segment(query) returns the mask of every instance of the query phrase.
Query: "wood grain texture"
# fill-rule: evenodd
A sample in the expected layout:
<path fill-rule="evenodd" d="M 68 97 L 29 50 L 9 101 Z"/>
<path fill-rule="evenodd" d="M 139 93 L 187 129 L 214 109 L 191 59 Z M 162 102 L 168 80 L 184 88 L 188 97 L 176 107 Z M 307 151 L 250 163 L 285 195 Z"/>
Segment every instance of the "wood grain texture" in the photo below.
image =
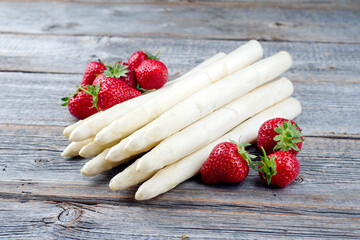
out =
<path fill-rule="evenodd" d="M 317 6 L 316 9 L 295 4 L 295 8 L 286 4 L 282 7 L 276 6 L 264 6 L 258 3 L 249 3 L 244 5 L 230 4 L 212 4 L 204 6 L 200 4 L 166 4 L 162 3 L 142 4 L 87 3 L 61 2 L 27 2 L 0 2 L 0 7 L 3 13 L 0 17 L 0 32 L 5 33 L 72 35 L 94 35 L 132 37 L 197 38 L 202 39 L 249 39 L 253 38 L 267 40 L 286 41 L 353 43 L 359 43 L 358 27 L 354 22 L 360 22 L 360 4 L 356 1 L 352 2 L 351 8 L 318 8 L 325 5 L 313 3 L 310 6 Z"/>
<path fill-rule="evenodd" d="M 260 238 L 275 239 L 280 237 L 337 239 L 341 236 L 355 239 L 360 237 L 359 227 L 360 221 L 360 182 L 356 165 L 359 161 L 360 151 L 358 147 L 359 140 L 307 137 L 303 150 L 298 157 L 301 163 L 301 172 L 295 183 L 284 189 L 266 188 L 253 171 L 245 181 L 237 185 L 204 186 L 198 176 L 180 185 L 171 191 L 152 200 L 143 202 L 136 202 L 133 197 L 137 187 L 113 193 L 108 187 L 108 182 L 122 167 L 117 168 L 93 178 L 87 178 L 80 175 L 79 170 L 87 160 L 79 158 L 62 158 L 59 151 L 67 143 L 61 136 L 61 127 L 16 127 L 7 130 L 7 136 L 2 136 L 0 140 L 6 147 L 0 149 L 0 164 L 2 172 L 0 176 L 0 197 L 4 198 L 0 203 L 0 213 L 11 217 L 12 221 L 3 224 L 1 234 L 8 239 L 21 239 L 21 237 L 33 237 L 39 234 L 44 237 L 56 238 L 65 237 L 76 239 L 83 239 L 90 236 L 94 239 L 113 238 L 117 236 L 138 239 L 156 238 L 161 239 L 178 238 L 183 234 L 199 239 L 240 239 L 256 239 Z M 328 156 L 329 149 L 337 149 Z M 252 146 L 251 152 L 259 152 Z"/>
<path fill-rule="evenodd" d="M 108 182 L 123 166 L 93 178 L 88 178 L 80 175 L 79 171 L 87 160 L 80 158 L 62 158 L 59 154 L 68 142 L 61 136 L 62 127 L 43 127 L 11 126 L 1 132 L 0 165 L 2 172 L 0 179 L 2 187 L 0 191 L 3 197 L 12 198 L 12 197 L 28 199 L 65 201 L 65 200 L 90 203 L 103 202 L 115 204 L 124 199 L 133 198 L 135 188 L 117 193 L 112 193 L 108 187 Z M 336 138 L 315 136 L 308 136 L 302 152 L 298 157 L 301 162 L 301 183 L 295 184 L 290 188 L 280 189 L 268 189 L 262 185 L 256 174 L 252 173 L 242 184 L 228 187 L 212 187 L 202 185 L 198 179 L 194 179 L 159 198 L 174 201 L 180 200 L 190 202 L 197 199 L 205 202 L 209 201 L 216 205 L 220 202 L 235 201 L 242 199 L 251 202 L 262 202 L 269 203 L 268 196 L 275 192 L 283 201 L 293 204 L 314 205 L 320 198 L 322 203 L 340 207 L 342 202 L 346 200 L 346 207 L 356 207 L 359 203 L 359 186 L 358 169 L 355 164 L 359 161 L 360 151 L 358 147 L 359 139 Z M 259 153 L 253 146 L 250 151 Z M 329 149 L 337 149 L 329 155 Z M 153 200 L 153 204 L 160 204 L 157 200 Z M 209 190 L 215 194 L 209 195 Z"/>
<path fill-rule="evenodd" d="M 340 237 L 354 239 L 360 237 L 359 179 L 356 164 L 359 160 L 358 140 L 351 141 L 344 139 L 339 140 L 312 138 L 307 138 L 305 146 L 299 157 L 302 167 L 300 177 L 289 187 L 284 189 L 268 188 L 259 180 L 257 175 L 253 173 L 241 184 L 228 186 L 204 186 L 198 178 L 194 178 L 182 184 L 175 189 L 150 201 L 136 202 L 133 198 L 136 187 L 114 193 L 110 191 L 107 185 L 110 179 L 120 168 L 90 179 L 80 176 L 78 170 L 86 160 L 62 159 L 56 152 L 43 150 L 37 153 L 37 149 L 22 150 L 22 158 L 8 153 L 6 158 L 14 159 L 17 164 L 8 164 L 1 176 L 1 183 L 0 195 L 4 200 L 0 202 L 0 212 L 9 216 L 11 220 L 2 225 L 1 236 L 11 239 L 17 239 L 39 236 L 52 238 L 97 239 L 124 237 L 131 239 L 173 239 L 185 234 L 196 239 L 257 239 L 261 238 L 272 239 L 284 238 L 305 239 L 336 239 Z M 337 152 L 328 157 L 324 157 L 324 152 L 337 147 Z M 38 154 L 46 157 L 31 159 Z"/>
<path fill-rule="evenodd" d="M 23 125 L 50 126 L 66 126 L 77 121 L 68 112 L 66 107 L 61 107 L 61 97 L 67 96 L 74 89 L 74 85 L 80 81 L 82 75 L 50 74 L 16 73 L 0 72 L 1 83 L 1 87 L 9 90 L 4 94 L 0 95 L 0 100 L 2 103 L 2 108 L 0 108 L 0 117 L 1 129 L 0 133 L 4 134 L 8 131 L 6 127 L 16 129 L 17 125 L 22 125 L 18 128 L 25 130 Z M 290 79 L 294 79 L 295 89 L 294 95 L 302 102 L 303 112 L 299 117 L 299 121 L 306 134 L 313 136 L 346 137 L 359 138 L 360 127 L 357 121 L 353 120 L 360 115 L 360 87 L 359 83 L 346 83 L 327 81 L 321 82 L 317 82 L 310 79 L 304 79 L 296 74 L 302 80 L 296 80 L 297 78 L 291 74 L 285 74 L 285 76 L 290 75 Z M 14 79 L 21 79 L 21 81 L 14 81 Z"/>
<path fill-rule="evenodd" d="M 131 54 L 139 49 L 154 52 L 161 51 L 161 58 L 167 65 L 172 78 L 183 74 L 204 60 L 221 51 L 228 53 L 247 41 L 194 40 L 187 39 L 135 38 L 130 39 L 118 37 L 91 37 L 79 36 L 75 37 L 65 36 L 45 36 L 0 34 L 0 71 L 12 71 L 43 73 L 82 74 L 88 62 L 99 58 L 108 63 L 117 60 L 127 60 Z M 264 49 L 264 55 L 268 56 L 282 50 L 288 51 L 293 57 L 293 66 L 290 71 L 294 80 L 329 81 L 345 83 L 359 82 L 360 68 L 360 48 L 358 44 L 316 44 L 281 42 L 260 42 Z"/>
<path fill-rule="evenodd" d="M 310 0 L 306 1 L 300 0 L 289 0 L 285 1 L 281 0 L 224 0 L 220 1 L 214 0 L 132 0 L 67 0 L 54 0 L 51 2 L 66 2 L 85 3 L 102 4 L 106 3 L 119 4 L 162 4 L 175 5 L 179 4 L 184 5 L 200 5 L 205 6 L 209 5 L 230 6 L 236 5 L 239 6 L 260 5 L 268 7 L 270 6 L 275 7 L 280 7 L 284 6 L 296 8 L 301 8 L 310 7 L 315 9 L 320 8 L 333 8 L 340 9 L 345 8 L 347 9 L 356 7 L 357 1 L 355 0 Z M 18 2 L 23 3 L 30 2 L 34 2 L 34 0 L 14 0 L 11 2 Z M 38 0 L 35 2 L 43 2 L 47 0 Z"/>
<path fill-rule="evenodd" d="M 2 90 L 0 96 L 0 238 L 9 239 L 360 239 L 360 180 L 359 176 L 360 106 L 360 32 L 358 28 L 360 5 L 358 0 L 313 0 L 309 1 L 257 0 L 195 1 L 129 0 L 72 0 L 40 1 L 0 1 L 0 86 Z M 250 38 L 260 39 L 267 56 L 281 50 L 288 50 L 294 58 L 294 66 L 284 75 L 294 81 L 296 97 L 302 102 L 303 113 L 296 119 L 303 130 L 306 141 L 298 158 L 301 164 L 300 175 L 293 184 L 284 189 L 265 187 L 253 171 L 242 184 L 230 185 L 205 186 L 197 175 L 169 192 L 149 201 L 137 202 L 133 198 L 138 186 L 114 193 L 108 187 L 109 180 L 126 166 L 121 166 L 92 178 L 82 176 L 79 171 L 87 160 L 82 158 L 64 158 L 59 155 L 69 142 L 62 136 L 63 127 L 76 121 L 61 105 L 60 98 L 71 92 L 79 81 L 87 63 L 98 58 L 108 62 L 127 59 L 131 53 L 139 49 L 162 52 L 162 59 L 168 66 L 172 80 L 219 51 L 229 52 Z M 253 145 L 249 152 L 260 153 Z"/>
<path fill-rule="evenodd" d="M 9 239 L 37 238 L 39 236 L 49 239 L 105 239 L 178 239 L 185 235 L 190 239 L 258 239 L 262 238 L 269 239 L 340 239 L 357 239 L 360 233 L 358 228 L 359 216 L 354 215 L 350 218 L 339 216 L 335 217 L 323 216 L 316 210 L 311 215 L 290 212 L 282 213 L 271 212 L 267 213 L 254 212 L 252 208 L 248 208 L 240 204 L 231 210 L 225 211 L 216 208 L 209 210 L 185 208 L 181 209 L 156 208 L 142 204 L 134 204 L 130 206 L 115 206 L 104 204 L 89 205 L 69 202 L 37 201 L 28 201 L 6 200 L 0 203 L 0 211 L 5 211 L 10 218 L 5 224 L 0 227 L 0 236 Z M 21 219 L 20 216 L 26 211 L 30 213 Z"/>

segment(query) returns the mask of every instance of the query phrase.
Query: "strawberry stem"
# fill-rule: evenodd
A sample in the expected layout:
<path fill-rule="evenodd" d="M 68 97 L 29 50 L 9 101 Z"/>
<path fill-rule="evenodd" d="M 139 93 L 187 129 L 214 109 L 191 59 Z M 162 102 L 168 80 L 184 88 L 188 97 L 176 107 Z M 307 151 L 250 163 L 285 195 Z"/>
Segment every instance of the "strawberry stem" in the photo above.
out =
<path fill-rule="evenodd" d="M 137 82 L 136 85 L 135 89 L 136 89 L 142 92 L 147 92 L 156 90 L 158 89 L 149 89 L 149 90 L 142 88 Z"/>
<path fill-rule="evenodd" d="M 252 160 L 252 158 L 256 158 L 256 156 L 248 153 L 245 149 L 245 147 L 252 145 L 248 143 L 242 143 L 241 141 L 241 137 L 240 137 L 238 142 L 235 141 L 230 139 L 229 140 L 233 143 L 237 145 L 239 154 L 240 154 L 252 169 L 257 170 L 257 169 L 254 164 Z"/>
<path fill-rule="evenodd" d="M 71 96 L 69 97 L 64 97 L 60 99 L 63 101 L 64 101 L 64 103 L 60 105 L 64 106 L 68 106 L 70 99 L 76 95 L 78 93 L 79 89 L 76 89 L 75 92 L 68 94 Z"/>
<path fill-rule="evenodd" d="M 83 91 L 87 94 L 91 95 L 93 98 L 92 103 L 93 101 L 93 106 L 91 107 L 94 107 L 99 111 L 97 104 L 98 102 L 98 94 L 101 88 L 100 83 L 102 81 L 100 81 L 96 84 L 98 85 L 87 85 L 86 88 L 88 89 L 83 88 L 82 86 L 78 86 L 78 90 L 79 89 Z"/>
<path fill-rule="evenodd" d="M 160 57 L 159 57 L 161 53 L 160 51 L 158 52 L 154 55 L 148 52 L 144 52 L 148 59 L 159 60 L 160 60 Z"/>
<path fill-rule="evenodd" d="M 263 152 L 264 156 L 260 156 L 261 160 L 261 161 L 254 162 L 256 163 L 254 164 L 260 167 L 257 169 L 256 170 L 263 173 L 263 177 L 267 182 L 269 186 L 271 181 L 272 176 L 277 175 L 276 166 L 275 156 L 271 156 L 270 159 L 266 154 L 265 150 L 262 146 L 261 148 L 262 152 Z"/>
<path fill-rule="evenodd" d="M 292 125 L 290 120 L 288 121 L 284 121 L 282 124 L 278 123 L 278 126 L 274 129 L 276 133 L 279 133 L 273 138 L 277 143 L 277 144 L 274 148 L 274 150 L 289 151 L 290 149 L 294 149 L 296 151 L 300 151 L 300 150 L 296 144 L 303 141 L 302 136 L 301 129 L 298 129 L 298 127 L 296 123 Z"/>

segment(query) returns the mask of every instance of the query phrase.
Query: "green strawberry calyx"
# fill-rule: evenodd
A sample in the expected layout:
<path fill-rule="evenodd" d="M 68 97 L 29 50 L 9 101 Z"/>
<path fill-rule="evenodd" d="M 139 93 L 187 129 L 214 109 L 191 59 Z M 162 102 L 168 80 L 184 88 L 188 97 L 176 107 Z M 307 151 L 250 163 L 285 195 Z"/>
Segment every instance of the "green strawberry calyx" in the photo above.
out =
<path fill-rule="evenodd" d="M 160 58 L 160 54 L 162 53 L 158 52 L 154 55 L 148 52 L 144 52 L 148 59 L 158 60 L 159 62 Z"/>
<path fill-rule="evenodd" d="M 296 123 L 292 125 L 290 119 L 289 121 L 285 121 L 281 124 L 282 123 L 278 123 L 277 127 L 273 130 L 279 135 L 277 135 L 273 138 L 277 143 L 277 144 L 274 148 L 274 150 L 280 149 L 278 150 L 282 151 L 288 151 L 292 149 L 296 151 L 300 151 L 300 150 L 296 144 L 303 141 L 302 136 L 301 129 L 298 129 L 298 127 Z"/>
<path fill-rule="evenodd" d="M 68 94 L 71 96 L 67 97 L 60 98 L 62 99 L 60 100 L 64 101 L 64 103 L 60 105 L 64 106 L 68 106 L 70 99 L 73 97 L 78 93 L 79 89 L 77 88 L 75 91 L 75 92 Z"/>
<path fill-rule="evenodd" d="M 91 95 L 93 98 L 93 106 L 91 107 L 94 107 L 99 111 L 97 104 L 98 102 L 98 94 L 101 88 L 100 83 L 102 81 L 100 81 L 95 85 L 86 85 L 86 89 L 82 86 L 78 86 L 78 90 L 82 90 L 83 91 L 87 94 Z"/>
<path fill-rule="evenodd" d="M 131 72 L 128 70 L 128 66 L 123 64 L 123 63 L 116 62 L 111 64 L 110 64 L 106 66 L 108 68 L 104 71 L 103 72 L 103 76 L 106 77 L 110 77 L 117 78 L 126 77 L 127 73 Z"/>
<path fill-rule="evenodd" d="M 247 163 L 252 169 L 256 170 L 256 168 L 252 160 L 254 158 L 256 158 L 256 156 L 248 153 L 245 149 L 245 147 L 252 145 L 248 143 L 242 143 L 240 138 L 238 142 L 230 139 L 230 143 L 231 142 L 236 145 L 237 145 L 238 151 L 239 153 Z"/>
<path fill-rule="evenodd" d="M 271 181 L 272 176 L 277 175 L 276 166 L 275 156 L 274 155 L 270 157 L 266 155 L 266 153 L 263 147 L 261 147 L 262 153 L 263 151 L 264 156 L 260 156 L 261 161 L 254 162 L 256 163 L 254 164 L 258 166 L 258 167 L 257 171 L 263 173 L 263 177 L 267 182 L 269 186 Z"/>

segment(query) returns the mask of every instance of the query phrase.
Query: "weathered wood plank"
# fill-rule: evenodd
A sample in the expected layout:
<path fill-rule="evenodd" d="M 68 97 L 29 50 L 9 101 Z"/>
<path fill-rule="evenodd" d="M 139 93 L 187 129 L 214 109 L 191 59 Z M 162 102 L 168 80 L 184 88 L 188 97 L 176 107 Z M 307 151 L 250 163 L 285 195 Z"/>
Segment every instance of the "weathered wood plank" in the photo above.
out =
<path fill-rule="evenodd" d="M 188 1 L 178 0 L 138 0 L 134 1 L 124 0 L 108 0 L 105 2 L 111 3 L 126 4 L 124 3 L 133 4 L 139 3 L 154 4 L 160 3 L 163 4 L 170 4 L 193 5 L 198 5 L 207 6 L 211 5 L 229 7 L 235 6 L 248 7 L 254 6 L 273 7 L 284 7 L 299 8 L 326 9 L 330 8 L 343 9 L 343 8 L 347 9 L 352 7 L 357 6 L 356 0 L 313 0 L 309 1 L 297 0 L 289 0 L 285 1 L 279 0 L 225 0 L 221 1 L 211 0 L 192 0 Z M 105 1 L 97 0 L 77 0 L 74 2 L 95 3 L 102 3 Z M 59 1 L 64 1 L 62 0 L 56 0 Z"/>
<path fill-rule="evenodd" d="M 355 239 L 360 236 L 359 225 L 359 214 L 351 217 L 318 216 L 315 211 L 313 215 L 284 213 L 285 214 L 255 212 L 250 208 L 239 206 L 229 211 L 198 209 L 182 209 L 150 208 L 142 204 L 133 204 L 127 207 L 121 205 L 115 206 L 104 204 L 89 205 L 69 202 L 59 202 L 20 201 L 13 199 L 0 201 L 0 212 L 7 215 L 6 221 L 1 221 L 0 236 L 9 239 L 40 238 L 55 239 L 175 239 L 180 239 L 186 235 L 189 239 L 307 239 Z"/>
<path fill-rule="evenodd" d="M 213 0 L 190 0 L 186 1 L 182 0 L 138 0 L 134 1 L 128 0 L 105 0 L 107 1 L 99 0 L 73 0 L 72 2 L 80 3 L 105 4 L 103 3 L 120 4 L 146 4 L 179 5 L 177 4 L 186 5 L 198 5 L 207 6 L 211 5 L 228 7 L 234 6 L 243 7 L 258 6 L 260 5 L 264 7 L 285 7 L 283 6 L 294 8 L 306 8 L 319 9 L 317 8 L 326 9 L 332 8 L 341 9 L 356 9 L 357 4 L 357 0 L 313 0 L 309 1 L 297 0 L 289 0 L 285 1 L 281 0 L 225 0 L 221 1 Z M 14 0 L 11 2 L 34 2 L 34 0 Z M 52 0 L 52 2 L 68 2 L 68 0 Z"/>
<path fill-rule="evenodd" d="M 0 69 L 8 71 L 72 72 L 76 74 L 53 74 L 1 73 L 1 86 L 9 90 L 0 96 L 3 106 L 0 111 L 0 119 L 2 123 L 19 124 L 58 125 L 65 126 L 75 120 L 66 113 L 65 108 L 60 108 L 60 98 L 68 94 L 81 79 L 81 73 L 85 67 L 87 62 L 93 59 L 92 55 L 97 53 L 101 58 L 110 61 L 117 59 L 126 59 L 132 51 L 146 45 L 150 49 L 160 49 L 163 53 L 163 59 L 168 66 L 172 78 L 185 72 L 189 69 L 218 51 L 229 52 L 243 42 L 229 41 L 212 41 L 168 40 L 154 39 L 150 40 L 138 39 L 130 43 L 127 39 L 119 38 L 73 37 L 37 36 L 20 37 L 13 35 L 2 35 L 0 49 Z M 346 126 L 354 126 L 351 135 L 359 132 L 358 128 L 351 115 L 358 116 L 356 105 L 358 101 L 358 86 L 360 71 L 360 63 L 359 59 L 360 49 L 357 45 L 349 44 L 338 45 L 332 44 L 322 44 L 312 45 L 301 43 L 278 43 L 264 42 L 265 57 L 283 49 L 288 50 L 294 58 L 294 67 L 285 75 L 296 82 L 295 96 L 299 97 L 303 104 L 304 114 L 299 117 L 307 117 L 310 123 L 324 116 L 326 123 L 323 128 L 322 132 L 333 129 L 335 133 L 346 133 Z M 328 108 L 337 112 L 329 117 L 327 113 Z M 324 106 L 314 111 L 313 105 Z M 334 122 L 345 123 L 334 127 Z M 33 107 L 33 103 L 38 103 L 36 111 Z M 115 49 L 116 54 L 112 53 L 111 46 Z M 126 47 L 127 44 L 132 45 L 131 49 Z M 303 127 L 311 129 L 311 125 Z M 43 46 L 33 48 L 28 46 Z M 28 94 L 32 94 L 31 99 Z"/>
<path fill-rule="evenodd" d="M 66 126 L 77 120 L 69 114 L 66 108 L 61 106 L 61 98 L 69 94 L 80 81 L 82 75 L 48 74 L 17 73 L 0 72 L 1 87 L 8 90 L 0 95 L 0 101 L 2 104 L 0 111 L 1 134 L 7 134 L 7 127 L 16 129 L 16 125 Z M 295 80 L 299 77 L 297 72 L 292 72 L 284 76 L 290 75 L 290 79 L 294 79 L 295 89 L 294 96 L 298 98 L 301 102 L 303 107 L 303 112 L 298 118 L 301 126 L 307 135 L 318 136 L 326 136 L 333 137 L 335 136 L 359 138 L 360 126 L 354 119 L 360 116 L 360 86 L 358 83 L 326 82 L 318 82 L 308 79 Z M 57 128 L 56 130 L 60 136 L 62 131 Z M 21 131 L 25 131 L 20 127 Z"/>
<path fill-rule="evenodd" d="M 346 9 L 334 8 L 315 8 L 309 7 L 303 8 L 297 5 L 290 7 L 286 3 L 283 7 L 264 5 L 258 3 L 236 4 L 189 4 L 177 3 L 167 4 L 161 3 L 141 4 L 87 3 L 87 4 L 71 2 L 27 2 L 0 2 L 0 7 L 3 13 L 0 17 L 0 32 L 7 33 L 85 35 L 98 35 L 132 37 L 148 37 L 218 39 L 245 39 L 254 38 L 268 40 L 318 42 L 359 43 L 360 39 L 358 28 L 355 23 L 360 21 L 359 2 L 351 2 L 352 6 Z M 311 6 L 317 6 L 312 2 Z"/>
<path fill-rule="evenodd" d="M 126 60 L 135 50 L 142 49 L 154 52 L 161 51 L 161 58 L 167 65 L 172 76 L 183 74 L 187 70 L 220 51 L 228 53 L 247 41 L 190 40 L 182 39 L 147 39 L 135 38 L 131 39 L 115 37 L 89 37 L 49 36 L 17 35 L 1 34 L 0 39 L 0 71 L 13 71 L 59 73 L 69 73 L 82 74 L 88 62 L 100 58 L 107 62 L 118 60 Z M 294 64 L 291 70 L 291 77 L 296 80 L 310 79 L 314 81 L 324 81 L 359 82 L 360 68 L 360 47 L 356 44 L 318 44 L 275 42 L 262 42 L 266 57 L 281 50 L 286 50 L 293 56 Z"/>
<path fill-rule="evenodd" d="M 191 239 L 345 239 L 360 239 L 360 185 L 358 165 L 360 153 L 360 126 L 356 123 L 359 117 L 360 35 L 356 24 L 360 19 L 358 1 L 347 0 L 307 1 L 255 0 L 225 1 L 143 1 L 109 0 L 105 2 L 97 0 L 39 2 L 25 1 L 1 2 L 0 27 L 0 85 L 2 89 L 0 115 L 0 239 L 180 239 L 184 233 Z M 206 186 L 196 177 L 182 184 L 175 189 L 150 201 L 136 202 L 133 197 L 137 187 L 114 193 L 108 188 L 108 182 L 123 166 L 93 178 L 82 177 L 79 170 L 87 160 L 62 158 L 60 153 L 68 143 L 61 134 L 63 127 L 75 121 L 60 104 L 60 98 L 68 93 L 80 81 L 82 72 L 87 62 L 98 57 L 108 61 L 127 58 L 132 52 L 140 48 L 153 51 L 160 50 L 173 78 L 220 50 L 228 52 L 245 41 L 232 41 L 232 39 L 262 38 L 266 57 L 279 50 L 288 50 L 294 56 L 294 66 L 286 75 L 295 82 L 295 95 L 303 103 L 303 112 L 297 119 L 307 137 L 304 147 L 298 158 L 301 162 L 301 174 L 295 183 L 284 189 L 266 188 L 253 172 L 242 184 L 227 186 Z M 123 27 L 118 24 L 126 21 Z M 251 152 L 257 151 L 253 146 Z"/>
<path fill-rule="evenodd" d="M 241 200 L 253 204 L 264 204 L 277 203 L 297 205 L 297 207 L 315 207 L 319 209 L 328 207 L 339 208 L 352 208 L 359 205 L 359 199 L 360 181 L 358 177 L 359 171 L 356 165 L 359 160 L 360 152 L 358 148 L 359 139 L 339 139 L 315 137 L 308 137 L 299 158 L 302 168 L 300 182 L 285 189 L 268 189 L 260 181 L 255 173 L 251 173 L 249 177 L 241 184 L 227 187 L 217 187 L 205 186 L 196 178 L 181 185 L 174 190 L 150 202 L 149 204 L 170 206 L 181 204 L 199 206 L 203 204 L 221 208 L 218 203 L 224 203 L 226 208 L 230 205 L 235 205 Z M 0 176 L 1 186 L 0 195 L 7 198 L 34 199 L 85 202 L 91 203 L 104 202 L 113 204 L 133 198 L 136 187 L 117 193 L 112 193 L 108 187 L 108 182 L 117 172 L 121 171 L 121 167 L 93 178 L 82 177 L 79 171 L 87 160 L 61 158 L 60 152 L 68 142 L 60 134 L 61 128 L 47 127 L 13 127 L 2 130 L 0 137 L 0 165 L 2 172 Z"/>

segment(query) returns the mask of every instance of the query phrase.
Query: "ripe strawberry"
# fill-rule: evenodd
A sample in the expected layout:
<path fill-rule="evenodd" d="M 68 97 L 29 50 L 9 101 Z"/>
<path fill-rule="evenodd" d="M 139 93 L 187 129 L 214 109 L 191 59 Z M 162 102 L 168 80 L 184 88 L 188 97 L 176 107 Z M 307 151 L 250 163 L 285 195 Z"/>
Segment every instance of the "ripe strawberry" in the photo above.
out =
<path fill-rule="evenodd" d="M 92 96 L 93 106 L 97 109 L 103 111 L 117 104 L 141 95 L 141 92 L 135 89 L 130 87 L 125 83 L 117 78 L 109 77 L 102 77 L 101 81 L 97 82 L 97 85 L 88 86 L 88 90 L 84 90 L 81 86 L 80 89 L 81 89 L 88 94 Z"/>
<path fill-rule="evenodd" d="M 250 157 L 254 157 L 245 151 L 244 147 L 250 144 L 240 144 L 233 142 L 224 142 L 216 145 L 210 154 L 208 158 L 202 166 L 200 170 L 203 182 L 207 184 L 222 183 L 238 183 L 245 179 L 248 174 L 249 170 L 248 161 L 251 161 Z"/>
<path fill-rule="evenodd" d="M 162 87 L 167 82 L 168 78 L 168 70 L 166 66 L 166 65 L 159 61 L 157 60 L 149 59 L 142 62 L 135 71 L 136 73 L 136 80 L 140 87 L 146 90 L 157 89 Z"/>
<path fill-rule="evenodd" d="M 144 61 L 147 59 L 150 59 L 159 60 L 159 52 L 155 55 L 152 54 L 147 52 L 141 51 L 136 51 L 138 52 L 134 52 L 130 57 L 127 62 L 129 65 L 135 69 Z"/>
<path fill-rule="evenodd" d="M 119 61 L 120 66 L 122 64 L 127 67 L 126 69 L 130 72 L 127 72 L 125 77 L 121 77 L 120 79 L 126 83 L 129 86 L 133 88 L 136 88 L 136 82 L 135 75 L 136 77 L 135 69 L 127 63 L 123 63 L 124 62 Z"/>
<path fill-rule="evenodd" d="M 97 85 L 98 83 L 99 82 L 104 78 L 103 73 L 101 73 L 98 75 L 97 76 L 94 80 L 92 84 L 93 85 Z"/>
<path fill-rule="evenodd" d="M 145 52 L 141 51 L 136 51 L 138 52 L 134 52 L 130 57 L 127 62 L 129 65 L 135 69 L 145 60 L 148 59 L 148 58 Z"/>
<path fill-rule="evenodd" d="M 90 62 L 87 66 L 84 73 L 83 79 L 81 83 L 81 86 L 91 85 L 98 74 L 99 74 L 106 70 L 106 67 L 99 59 L 98 62 Z"/>
<path fill-rule="evenodd" d="M 83 91 L 78 89 L 73 93 L 71 97 L 66 97 L 61 99 L 66 102 L 61 105 L 64 106 L 68 106 L 68 109 L 71 114 L 75 117 L 79 118 L 80 119 L 84 119 L 94 114 L 99 111 L 97 109 L 93 107 L 92 96 L 87 94 Z M 84 89 L 88 89 L 85 86 Z"/>
<path fill-rule="evenodd" d="M 257 144 L 259 148 L 263 147 L 268 154 L 281 150 L 282 151 L 288 151 L 296 156 L 301 149 L 304 141 L 302 135 L 301 130 L 295 122 L 284 118 L 275 118 L 267 121 L 262 124 L 260 128 L 258 133 Z"/>
<path fill-rule="evenodd" d="M 260 157 L 262 161 L 254 163 L 258 166 L 259 175 L 262 181 L 263 181 L 269 185 L 272 185 L 280 187 L 285 187 L 295 180 L 295 178 L 299 175 L 300 171 L 300 165 L 298 161 L 295 156 L 291 153 L 286 151 L 280 151 L 273 153 L 268 156 L 267 157 L 264 148 L 262 148 L 263 154 L 264 152 L 264 157 Z"/>
<path fill-rule="evenodd" d="M 126 63 L 122 63 L 120 60 L 118 63 L 109 64 L 104 72 L 98 75 L 93 82 L 93 85 L 96 85 L 99 81 L 105 77 L 109 77 L 116 78 L 123 81 L 124 82 L 129 86 L 133 88 L 137 87 L 136 86 L 135 74 L 135 70 L 130 66 Z"/>

